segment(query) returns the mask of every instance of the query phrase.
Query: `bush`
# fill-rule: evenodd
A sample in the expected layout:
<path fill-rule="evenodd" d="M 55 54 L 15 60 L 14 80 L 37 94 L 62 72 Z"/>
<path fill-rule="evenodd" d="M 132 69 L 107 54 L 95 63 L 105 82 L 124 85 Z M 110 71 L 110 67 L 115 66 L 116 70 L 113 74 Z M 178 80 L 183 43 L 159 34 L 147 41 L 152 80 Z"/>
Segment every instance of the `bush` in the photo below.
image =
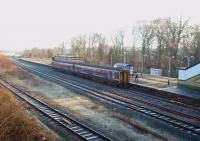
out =
<path fill-rule="evenodd" d="M 17 103 L 14 97 L 6 89 L 2 88 L 0 88 L 0 141 L 44 141 L 48 139 L 49 140 L 55 140 L 53 136 L 46 132 L 44 128 L 37 122 L 35 118 L 34 118 L 25 110 L 21 104 Z"/>

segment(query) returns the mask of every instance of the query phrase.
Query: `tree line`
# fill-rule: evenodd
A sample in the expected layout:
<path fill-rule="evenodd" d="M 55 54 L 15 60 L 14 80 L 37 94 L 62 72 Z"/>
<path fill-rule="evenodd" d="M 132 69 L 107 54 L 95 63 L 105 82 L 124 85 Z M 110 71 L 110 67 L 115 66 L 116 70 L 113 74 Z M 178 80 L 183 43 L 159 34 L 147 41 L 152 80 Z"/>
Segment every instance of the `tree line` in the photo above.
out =
<path fill-rule="evenodd" d="M 137 22 L 137 25 L 133 27 L 132 32 L 132 45 L 126 46 L 126 42 L 124 41 L 125 33 L 122 31 L 118 31 L 110 40 L 101 34 L 97 33 L 92 34 L 88 36 L 82 35 L 72 38 L 70 44 L 70 50 L 67 50 L 67 54 L 83 57 L 86 63 L 102 65 L 112 65 L 115 63 L 124 62 L 134 64 L 135 70 L 139 72 L 142 70 L 146 71 L 150 68 L 158 68 L 163 70 L 167 74 L 170 66 L 172 74 L 177 74 L 178 67 L 185 67 L 192 63 L 196 62 L 200 60 L 200 25 L 191 25 L 188 20 L 179 19 L 178 21 L 174 21 L 170 18 L 160 18 L 148 22 L 144 21 Z M 27 50 L 24 52 L 24 56 L 33 57 L 44 57 L 49 58 L 55 55 L 66 53 L 66 50 L 63 43 L 61 46 L 56 48 L 48 49 L 42 49 L 34 48 L 31 50 Z"/>

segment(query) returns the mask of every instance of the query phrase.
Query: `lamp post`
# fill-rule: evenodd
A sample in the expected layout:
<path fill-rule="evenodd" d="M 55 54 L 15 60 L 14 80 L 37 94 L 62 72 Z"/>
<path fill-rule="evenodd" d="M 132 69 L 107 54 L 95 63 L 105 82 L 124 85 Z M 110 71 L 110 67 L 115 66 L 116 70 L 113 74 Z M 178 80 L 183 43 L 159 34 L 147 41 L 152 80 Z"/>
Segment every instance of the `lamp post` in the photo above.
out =
<path fill-rule="evenodd" d="M 124 52 L 123 57 L 123 61 L 124 65 L 126 61 L 125 54 L 126 56 L 126 52 Z"/>
<path fill-rule="evenodd" d="M 184 56 L 187 58 L 187 62 L 188 68 L 190 65 L 190 59 L 194 57 L 195 56 Z"/>
<path fill-rule="evenodd" d="M 112 62 L 113 64 L 112 59 L 112 52 L 111 55 L 111 68 L 112 66 Z"/>
<path fill-rule="evenodd" d="M 141 67 L 142 65 L 141 70 L 141 77 L 143 75 L 144 67 L 144 57 L 148 56 L 145 54 L 143 56 L 142 54 L 141 61 L 142 64 Z"/>
<path fill-rule="evenodd" d="M 123 54 L 121 54 L 119 55 L 123 57 L 123 63 L 125 64 L 126 63 L 126 59 L 125 56 L 127 52 L 124 51 Z"/>
<path fill-rule="evenodd" d="M 170 57 L 169 55 L 168 59 L 169 58 L 168 71 L 168 75 L 170 78 L 171 74 L 171 59 L 175 58 L 173 57 L 175 56 Z"/>
<path fill-rule="evenodd" d="M 65 46 L 65 42 L 63 40 L 62 49 L 62 55 L 64 55 Z"/>

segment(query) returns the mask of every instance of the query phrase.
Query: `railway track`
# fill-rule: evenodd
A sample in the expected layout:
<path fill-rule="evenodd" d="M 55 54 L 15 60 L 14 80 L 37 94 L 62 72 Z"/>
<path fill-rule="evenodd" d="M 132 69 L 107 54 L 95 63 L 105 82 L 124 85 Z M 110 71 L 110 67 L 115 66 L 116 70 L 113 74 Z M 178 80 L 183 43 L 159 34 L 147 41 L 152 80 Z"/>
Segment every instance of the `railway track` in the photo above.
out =
<path fill-rule="evenodd" d="M 195 115 L 190 115 L 190 113 L 186 114 L 182 112 L 172 109 L 167 108 L 163 106 L 160 106 L 148 101 L 144 101 L 140 99 L 139 99 L 136 97 L 125 95 L 122 96 L 122 97 L 136 101 L 137 101 L 146 105 L 148 105 L 159 109 L 163 111 L 172 113 L 177 115 L 182 116 L 189 119 L 190 120 L 197 122 L 200 122 L 200 117 L 194 116 Z M 163 101 L 168 103 L 172 103 L 167 100 L 164 100 L 160 98 L 153 96 L 149 96 L 142 93 L 131 90 L 126 90 L 127 92 L 131 94 L 134 93 L 134 95 L 138 96 L 139 98 L 139 96 L 148 99 L 154 99 L 158 101 Z M 180 104 L 180 105 L 176 103 L 173 103 L 173 104 L 181 106 L 188 108 L 192 110 L 196 110 L 196 111 L 200 112 L 200 109 L 198 108 L 193 107 L 185 105 Z M 120 95 L 122 95 L 121 93 Z"/>
<path fill-rule="evenodd" d="M 198 107 L 197 107 L 190 105 L 184 103 L 176 100 L 177 99 L 171 98 L 161 97 L 154 95 L 150 95 L 146 93 L 141 92 L 131 89 L 126 89 L 127 92 L 138 96 L 142 96 L 148 99 L 148 98 L 152 98 L 157 100 L 162 101 L 173 104 L 184 107 L 188 108 L 193 110 L 200 111 L 200 108 Z M 49 67 L 49 68 L 53 66 L 45 64 L 41 64 L 34 62 L 26 61 L 28 60 L 19 59 L 19 60 L 23 60 L 21 61 L 29 63 L 39 65 L 43 67 Z M 147 92 L 150 93 L 152 92 Z M 131 98 L 133 97 L 128 97 Z"/>
<path fill-rule="evenodd" d="M 138 112 L 158 119 L 166 122 L 171 126 L 173 126 L 178 129 L 185 132 L 185 133 L 190 134 L 197 136 L 200 136 L 200 127 L 198 126 L 185 121 L 169 115 L 158 112 L 154 110 L 152 110 L 138 104 L 132 102 L 131 103 L 129 99 L 115 95 L 114 95 L 96 90 L 93 89 L 80 84 L 76 84 L 71 81 L 66 80 L 62 78 L 57 77 L 52 75 L 46 74 L 43 72 L 38 71 L 23 64 L 19 64 L 22 65 L 20 66 L 27 70 L 44 78 L 48 78 L 48 79 L 53 81 L 59 84 L 66 85 L 70 86 L 85 92 L 91 95 L 105 100 L 122 106 L 133 110 Z"/>
<path fill-rule="evenodd" d="M 2 79 L 0 79 L 0 84 L 1 84 L 5 87 L 11 91 L 18 97 L 32 106 L 44 115 L 56 122 L 60 125 L 66 129 L 66 131 L 70 131 L 79 137 L 83 140 L 88 141 L 110 141 L 112 140 L 108 138 L 94 130 L 84 125 L 68 116 L 53 108 L 36 98 L 32 96 L 27 92 L 23 90 L 15 85 Z"/>
<path fill-rule="evenodd" d="M 151 98 L 166 102 L 174 104 L 180 106 L 184 107 L 198 111 L 200 111 L 200 108 L 185 104 L 172 99 L 167 99 L 155 96 L 151 95 L 145 94 L 144 93 L 133 90 L 125 90 L 128 92 L 133 93 L 137 95 L 143 96 L 147 98 Z"/>

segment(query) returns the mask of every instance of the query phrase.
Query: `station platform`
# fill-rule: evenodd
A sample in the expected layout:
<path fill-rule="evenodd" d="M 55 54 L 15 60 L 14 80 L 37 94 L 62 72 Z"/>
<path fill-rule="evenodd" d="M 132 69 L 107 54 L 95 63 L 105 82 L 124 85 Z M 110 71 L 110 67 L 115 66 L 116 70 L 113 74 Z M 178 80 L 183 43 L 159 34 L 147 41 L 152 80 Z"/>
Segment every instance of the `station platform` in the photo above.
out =
<path fill-rule="evenodd" d="M 174 87 L 160 88 L 158 89 L 162 90 L 178 94 L 179 95 L 183 95 L 189 97 L 195 98 L 200 100 L 200 91 L 191 89 L 183 86 L 172 86 Z"/>
<path fill-rule="evenodd" d="M 148 93 L 148 91 L 150 92 L 161 93 L 159 94 L 163 93 L 167 95 L 168 94 L 173 95 L 173 94 L 177 96 L 180 95 L 180 97 L 186 97 L 198 100 L 200 100 L 200 91 L 188 88 L 189 87 L 180 86 L 176 85 L 178 86 L 172 86 L 161 88 L 156 87 L 145 84 L 138 83 L 134 82 L 130 82 L 132 83 L 130 84 L 134 86 L 134 88 L 139 87 L 138 90 L 144 90 L 145 92 L 145 88 Z"/>
<path fill-rule="evenodd" d="M 200 90 L 193 89 L 184 85 L 179 85 L 179 81 L 175 78 L 159 76 L 154 76 L 147 74 L 143 74 L 143 76 L 142 77 L 139 73 L 139 79 L 137 83 L 134 79 L 134 76 L 131 80 L 131 84 L 140 86 L 143 89 L 147 88 L 147 90 L 149 89 L 154 91 L 161 91 L 161 93 L 169 93 L 178 95 L 183 96 L 200 100 Z M 169 85 L 168 83 L 169 80 Z"/>

